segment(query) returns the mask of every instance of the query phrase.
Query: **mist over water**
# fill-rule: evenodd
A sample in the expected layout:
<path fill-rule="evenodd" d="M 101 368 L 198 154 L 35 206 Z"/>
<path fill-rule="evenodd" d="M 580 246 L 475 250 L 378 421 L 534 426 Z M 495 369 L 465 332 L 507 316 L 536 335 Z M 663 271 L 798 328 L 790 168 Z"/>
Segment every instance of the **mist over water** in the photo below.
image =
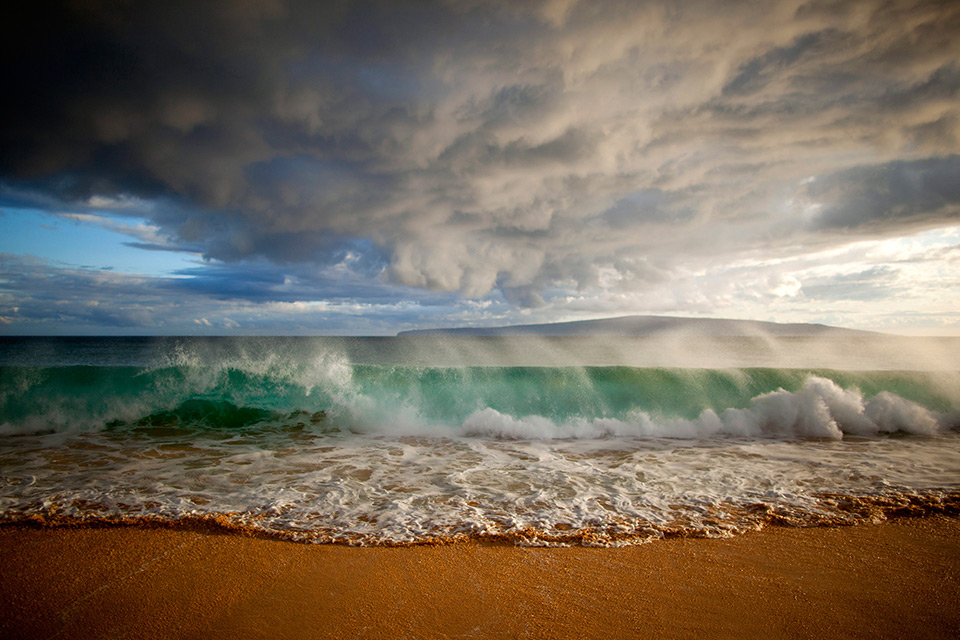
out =
<path fill-rule="evenodd" d="M 272 363 L 281 366 L 301 364 L 334 356 L 349 364 L 445 367 L 480 366 L 527 366 L 550 367 L 603 366 L 694 368 L 792 368 L 796 369 L 956 371 L 960 368 L 960 337 L 912 337 L 859 333 L 819 336 L 776 336 L 760 334 L 745 336 L 711 336 L 689 331 L 674 331 L 647 337 L 617 336 L 411 336 L 389 337 L 203 337 L 28 338 L 0 336 L 0 366 L 126 366 L 149 367 L 234 363 L 243 369 Z"/>
<path fill-rule="evenodd" d="M 585 542 L 607 544 L 646 540 L 677 528 L 716 535 L 753 527 L 775 515 L 801 523 L 868 517 L 826 496 L 938 503 L 960 492 L 960 340 L 877 337 L 814 338 L 693 336 L 688 334 L 641 338 L 522 337 L 31 339 L 0 339 L 0 517 L 23 518 L 228 517 L 236 525 L 307 539 L 366 543 L 405 542 L 464 535 L 506 535 L 524 543 Z"/>

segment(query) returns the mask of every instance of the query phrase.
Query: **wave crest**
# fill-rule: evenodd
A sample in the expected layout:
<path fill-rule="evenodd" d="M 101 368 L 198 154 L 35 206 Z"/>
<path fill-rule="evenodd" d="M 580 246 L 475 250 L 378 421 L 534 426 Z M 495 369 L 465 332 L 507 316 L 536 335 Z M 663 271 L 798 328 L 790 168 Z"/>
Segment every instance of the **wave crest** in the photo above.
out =
<path fill-rule="evenodd" d="M 708 408 L 695 419 L 655 418 L 645 412 L 635 412 L 626 419 L 578 419 L 557 423 L 538 415 L 517 418 L 487 407 L 472 414 L 462 423 L 463 435 L 520 439 L 590 438 L 628 436 L 640 437 L 694 438 L 721 435 L 749 437 L 823 438 L 840 439 L 845 435 L 868 436 L 898 432 L 920 435 L 935 435 L 950 428 L 950 418 L 889 392 L 883 392 L 866 400 L 858 389 L 845 390 L 828 378 L 811 376 L 800 391 L 792 392 L 782 389 L 757 396 L 746 409 L 730 408 L 718 413 Z"/>
<path fill-rule="evenodd" d="M 0 367 L 0 433 L 73 432 L 122 427 L 174 426 L 190 429 L 221 428 L 235 429 L 299 427 L 305 416 L 325 415 L 325 421 L 310 420 L 312 430 L 392 434 L 473 436 L 522 439 L 634 437 L 696 438 L 721 436 L 841 439 L 845 434 L 863 436 L 897 432 L 926 435 L 938 434 L 958 423 L 957 400 L 937 394 L 924 373 L 828 372 L 829 376 L 789 369 L 718 370 L 642 369 L 622 367 L 394 367 L 350 364 L 337 353 L 317 353 L 300 362 L 268 355 L 261 359 L 244 354 L 205 366 L 177 351 L 160 369 L 123 366 Z"/>

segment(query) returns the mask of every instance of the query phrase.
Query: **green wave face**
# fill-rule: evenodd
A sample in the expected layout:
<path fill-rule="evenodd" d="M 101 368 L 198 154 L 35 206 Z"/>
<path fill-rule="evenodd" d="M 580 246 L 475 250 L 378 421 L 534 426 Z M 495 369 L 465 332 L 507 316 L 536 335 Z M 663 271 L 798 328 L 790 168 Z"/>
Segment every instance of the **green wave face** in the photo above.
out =
<path fill-rule="evenodd" d="M 231 367 L 183 366 L 156 368 L 98 366 L 0 367 L 0 422 L 8 431 L 183 427 L 189 428 L 242 429 L 266 424 L 332 429 L 362 421 L 368 429 L 403 412 L 438 428 L 456 428 L 476 412 L 488 409 L 512 417 L 538 416 L 557 424 L 573 421 L 626 420 L 639 413 L 661 420 L 694 420 L 705 413 L 748 408 L 760 397 L 783 390 L 797 395 L 812 377 L 828 379 L 844 390 L 858 390 L 866 399 L 888 393 L 936 412 L 951 412 L 958 408 L 956 374 L 908 372 L 859 372 L 789 369 L 692 369 L 609 367 L 418 367 L 334 364 L 322 367 L 292 364 L 255 370 Z"/>
<path fill-rule="evenodd" d="M 556 421 L 573 419 L 622 418 L 633 412 L 641 411 L 657 417 L 693 419 L 707 409 L 720 413 L 726 408 L 746 408 L 755 397 L 782 389 L 791 392 L 798 392 L 811 376 L 829 378 L 845 389 L 858 388 L 868 397 L 886 391 L 939 411 L 947 410 L 953 404 L 947 396 L 932 389 L 928 374 L 905 372 L 852 373 L 831 371 L 763 369 L 710 370 L 614 367 L 550 368 L 543 367 L 409 368 L 388 368 L 361 366 L 354 369 L 354 380 L 360 393 L 392 402 L 413 401 L 426 417 L 454 420 L 461 420 L 477 409 L 488 407 L 513 416 L 539 415 Z"/>

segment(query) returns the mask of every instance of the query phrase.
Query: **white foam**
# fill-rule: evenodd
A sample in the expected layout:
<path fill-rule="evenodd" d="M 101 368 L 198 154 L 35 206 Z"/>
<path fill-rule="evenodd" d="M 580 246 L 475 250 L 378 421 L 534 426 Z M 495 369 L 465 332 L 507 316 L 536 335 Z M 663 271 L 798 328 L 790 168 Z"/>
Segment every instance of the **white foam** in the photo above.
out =
<path fill-rule="evenodd" d="M 468 436 L 526 439 L 596 438 L 629 436 L 638 437 L 701 438 L 721 435 L 747 437 L 818 438 L 840 439 L 846 434 L 864 436 L 901 431 L 914 434 L 929 435 L 940 433 L 947 429 L 946 417 L 886 391 L 866 401 L 858 390 L 845 390 L 829 379 L 811 376 L 801 390 L 796 393 L 780 390 L 758 396 L 745 409 L 727 408 L 720 415 L 709 409 L 694 419 L 655 419 L 645 412 L 635 412 L 624 420 L 601 418 L 589 420 L 579 419 L 556 423 L 542 416 L 513 417 L 487 407 L 474 413 L 462 423 L 461 432 Z"/>
<path fill-rule="evenodd" d="M 55 513 L 66 515 L 152 515 L 170 518 L 228 513 L 243 522 L 273 531 L 325 531 L 335 538 L 406 542 L 437 535 L 590 529 L 628 533 L 650 524 L 725 532 L 741 525 L 737 507 L 752 505 L 816 513 L 826 508 L 817 495 L 830 492 L 862 495 L 960 489 L 960 435 L 950 428 L 959 422 L 886 391 L 870 398 L 815 375 L 797 392 L 781 390 L 759 395 L 747 407 L 704 412 L 692 419 L 664 418 L 638 411 L 618 418 L 515 416 L 482 406 L 461 421 L 444 422 L 423 417 L 415 398 L 377 398 L 360 392 L 347 361 L 333 352 L 319 352 L 295 362 L 243 354 L 216 367 L 184 365 L 188 383 L 157 394 L 171 404 L 218 387 L 232 371 L 241 370 L 289 380 L 312 396 L 323 394 L 334 403 L 325 424 L 316 428 L 194 432 L 152 438 L 150 434 L 75 432 L 0 439 L 0 514 Z M 130 411 L 133 419 L 154 409 L 146 398 L 144 406 L 106 407 L 105 413 Z M 70 406 L 49 408 L 54 420 L 70 420 Z M 915 438 L 884 438 L 895 431 L 924 436 Z M 252 398 L 236 397 L 238 407 Z"/>
<path fill-rule="evenodd" d="M 720 532 L 743 525 L 735 507 L 749 504 L 816 514 L 828 509 L 817 496 L 822 492 L 870 495 L 960 488 L 960 434 L 952 433 L 921 438 L 892 438 L 791 440 L 730 438 L 692 439 L 638 438 L 503 440 L 475 437 L 429 438 L 423 437 L 301 433 L 293 440 L 283 434 L 175 439 L 154 443 L 83 432 L 58 443 L 41 436 L 18 440 L 17 446 L 0 440 L 0 513 L 55 513 L 66 516 L 149 515 L 173 518 L 189 515 L 233 513 L 240 522 L 274 531 L 325 531 L 338 538 L 406 542 L 438 534 L 515 532 L 530 529 L 547 534 L 569 528 L 628 532 L 646 525 L 670 526 L 676 524 Z"/>

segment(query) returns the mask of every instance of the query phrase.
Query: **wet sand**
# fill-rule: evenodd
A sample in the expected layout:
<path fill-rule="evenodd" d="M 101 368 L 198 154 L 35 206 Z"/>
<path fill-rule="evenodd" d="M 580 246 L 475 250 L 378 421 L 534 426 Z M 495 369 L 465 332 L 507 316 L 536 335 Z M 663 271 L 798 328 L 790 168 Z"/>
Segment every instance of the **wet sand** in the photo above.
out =
<path fill-rule="evenodd" d="M 7 638 L 185 638 L 681 638 L 698 637 L 761 638 L 960 638 L 960 519 L 929 517 L 842 528 L 793 529 L 776 527 L 727 540 L 679 539 L 620 549 L 526 548 L 470 543 L 436 547 L 360 548 L 309 545 L 201 532 L 129 528 L 67 529 L 0 528 L 0 636 Z"/>

